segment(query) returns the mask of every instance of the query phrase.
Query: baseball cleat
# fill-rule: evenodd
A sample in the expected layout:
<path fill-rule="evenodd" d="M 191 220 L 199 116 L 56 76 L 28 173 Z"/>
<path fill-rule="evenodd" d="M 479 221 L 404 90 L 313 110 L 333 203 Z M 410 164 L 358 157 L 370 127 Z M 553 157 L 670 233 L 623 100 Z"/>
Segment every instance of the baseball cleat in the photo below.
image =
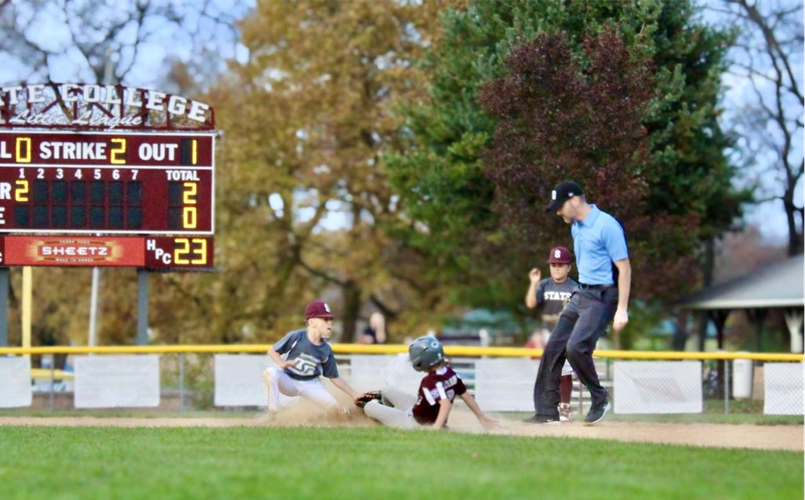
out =
<path fill-rule="evenodd" d="M 560 425 L 560 419 L 557 417 L 548 416 L 536 414 L 528 418 L 521 420 L 525 423 L 541 425 Z"/>
<path fill-rule="evenodd" d="M 566 404 L 561 404 L 559 411 L 560 418 L 560 422 L 564 423 L 568 423 L 572 422 L 572 411 L 570 405 Z"/>

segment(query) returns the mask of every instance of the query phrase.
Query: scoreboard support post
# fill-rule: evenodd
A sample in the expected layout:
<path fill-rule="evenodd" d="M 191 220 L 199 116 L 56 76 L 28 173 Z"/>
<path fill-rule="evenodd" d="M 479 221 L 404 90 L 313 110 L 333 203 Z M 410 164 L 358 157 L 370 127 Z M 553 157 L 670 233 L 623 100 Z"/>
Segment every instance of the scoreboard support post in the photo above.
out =
<path fill-rule="evenodd" d="M 9 268 L 0 268 L 0 346 L 4 347 L 8 347 L 8 303 L 9 281 Z"/>
<path fill-rule="evenodd" d="M 33 298 L 32 294 L 33 280 L 33 272 L 31 266 L 24 266 L 22 272 L 23 277 L 22 290 L 21 310 L 22 322 L 22 347 L 26 348 L 31 347 L 32 333 L 32 307 Z"/>
<path fill-rule="evenodd" d="M 138 281 L 137 338 L 137 345 L 147 345 L 148 341 L 148 279 L 149 273 L 146 269 L 138 268 L 137 271 Z"/>
<path fill-rule="evenodd" d="M 98 296 L 100 285 L 100 269 L 97 267 L 92 267 L 92 276 L 90 302 L 89 326 L 88 339 L 88 346 L 93 347 L 97 345 L 97 332 L 96 328 Z"/>

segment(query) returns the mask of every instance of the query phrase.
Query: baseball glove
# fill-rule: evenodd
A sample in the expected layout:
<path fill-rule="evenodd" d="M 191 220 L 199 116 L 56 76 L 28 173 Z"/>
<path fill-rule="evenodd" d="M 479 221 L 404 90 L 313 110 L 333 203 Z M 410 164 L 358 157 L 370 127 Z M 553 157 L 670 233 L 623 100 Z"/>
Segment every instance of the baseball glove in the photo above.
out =
<path fill-rule="evenodd" d="M 382 396 L 380 391 L 376 391 L 374 392 L 367 392 L 355 399 L 355 405 L 360 408 L 364 408 L 366 404 L 374 400 L 380 401 Z"/>

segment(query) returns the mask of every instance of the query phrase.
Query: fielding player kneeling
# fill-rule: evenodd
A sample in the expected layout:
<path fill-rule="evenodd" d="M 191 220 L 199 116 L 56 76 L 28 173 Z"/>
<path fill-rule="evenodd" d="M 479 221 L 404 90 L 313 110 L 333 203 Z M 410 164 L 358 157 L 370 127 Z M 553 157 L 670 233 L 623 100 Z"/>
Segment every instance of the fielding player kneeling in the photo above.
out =
<path fill-rule="evenodd" d="M 335 409 L 339 408 L 337 401 L 319 380 L 320 375 L 329 378 L 334 385 L 355 400 L 358 395 L 339 375 L 332 348 L 327 342 L 332 330 L 333 316 L 327 304 L 321 301 L 313 301 L 305 307 L 306 329 L 292 331 L 268 350 L 268 355 L 279 367 L 265 369 L 263 376 L 268 394 L 268 408 L 270 413 L 276 413 L 279 408 L 279 394 L 292 397 L 297 396 L 310 400 L 321 406 Z M 341 409 L 346 414 L 346 409 Z"/>
<path fill-rule="evenodd" d="M 436 338 L 428 336 L 416 339 L 409 347 L 409 357 L 415 370 L 429 373 L 422 379 L 417 396 L 393 387 L 388 387 L 379 392 L 370 392 L 356 399 L 356 404 L 364 409 L 365 414 L 371 418 L 391 427 L 408 429 L 421 428 L 441 429 L 446 425 L 456 394 L 462 398 L 481 424 L 487 429 L 497 426 L 497 422 L 489 418 L 483 413 L 458 374 L 446 364 L 442 345 Z"/>

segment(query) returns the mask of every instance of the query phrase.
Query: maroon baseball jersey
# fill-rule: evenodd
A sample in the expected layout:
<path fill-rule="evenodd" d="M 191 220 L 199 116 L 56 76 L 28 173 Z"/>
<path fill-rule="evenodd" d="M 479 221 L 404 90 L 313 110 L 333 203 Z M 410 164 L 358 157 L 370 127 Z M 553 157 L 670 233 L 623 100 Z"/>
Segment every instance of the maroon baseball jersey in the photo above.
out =
<path fill-rule="evenodd" d="M 466 392 L 467 388 L 458 374 L 451 367 L 443 366 L 437 370 L 429 373 L 422 379 L 418 393 L 418 399 L 416 404 L 413 409 L 413 417 L 418 423 L 423 425 L 432 424 L 437 420 L 440 407 L 439 401 L 443 399 L 448 399 L 452 402 L 456 395 L 460 395 Z"/>

